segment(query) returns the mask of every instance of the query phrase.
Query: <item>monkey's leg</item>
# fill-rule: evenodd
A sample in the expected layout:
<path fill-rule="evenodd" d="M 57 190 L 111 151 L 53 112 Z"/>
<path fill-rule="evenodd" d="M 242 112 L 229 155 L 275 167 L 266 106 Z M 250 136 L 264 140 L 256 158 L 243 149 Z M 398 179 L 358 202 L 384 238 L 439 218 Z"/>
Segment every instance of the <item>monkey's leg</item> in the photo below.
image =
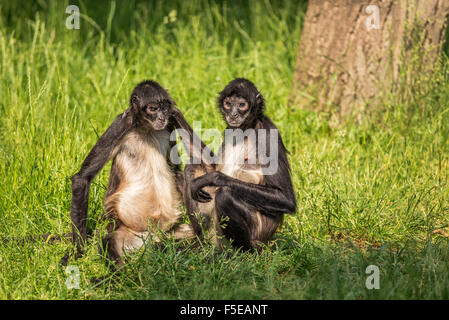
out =
<path fill-rule="evenodd" d="M 205 173 L 199 165 L 186 164 L 184 170 L 185 178 L 183 198 L 187 213 L 188 213 L 190 222 L 192 226 L 194 233 L 199 237 L 197 238 L 202 239 L 203 234 L 200 222 L 197 217 L 195 213 L 199 211 L 198 204 L 195 200 L 192 199 L 191 194 L 191 182 L 195 177 Z"/>
<path fill-rule="evenodd" d="M 181 251 L 198 247 L 199 245 L 198 239 L 195 237 L 195 233 L 191 225 L 187 224 L 176 224 L 172 229 L 167 235 L 169 238 L 174 239 L 177 243 L 176 251 Z M 165 251 L 167 247 L 165 241 L 169 239 L 160 239 L 163 241 L 158 241 L 154 243 L 153 248 L 161 251 Z M 194 241 L 183 241 L 188 239 L 192 240 Z"/>
<path fill-rule="evenodd" d="M 194 237 L 195 234 L 191 225 L 185 224 L 178 224 L 180 225 L 176 225 L 173 229 L 173 236 L 175 240 L 181 240 L 190 238 Z"/>
<path fill-rule="evenodd" d="M 261 212 L 252 212 L 253 223 L 251 232 L 252 236 L 252 244 L 255 249 L 260 252 L 265 244 L 267 244 L 272 238 L 277 229 L 284 219 L 282 215 L 271 216 L 262 214 Z"/>
<path fill-rule="evenodd" d="M 251 213 L 247 205 L 232 194 L 232 192 L 228 187 L 218 188 L 215 197 L 215 207 L 219 224 L 224 224 L 223 232 L 227 239 L 232 239 L 232 245 L 236 248 L 242 248 L 244 251 L 253 250 L 251 230 L 253 222 L 251 217 Z"/>
<path fill-rule="evenodd" d="M 136 232 L 123 225 L 120 226 L 114 231 L 108 234 L 102 241 L 103 245 L 103 250 L 106 250 L 106 256 L 108 260 L 112 263 L 111 268 L 114 269 L 123 265 L 123 254 L 131 252 L 140 249 L 145 243 L 149 235 L 149 232 Z"/>
<path fill-rule="evenodd" d="M 283 214 L 293 212 L 296 210 L 296 203 L 294 197 L 288 197 L 283 191 L 276 187 L 245 182 L 228 176 L 219 171 L 215 171 L 199 177 L 192 181 L 191 189 L 193 198 L 204 203 L 211 200 L 205 199 L 203 194 L 199 193 L 200 189 L 206 186 L 228 187 L 237 195 L 242 195 L 245 199 L 245 203 L 248 203 L 252 207 L 262 212 L 273 215 Z"/>

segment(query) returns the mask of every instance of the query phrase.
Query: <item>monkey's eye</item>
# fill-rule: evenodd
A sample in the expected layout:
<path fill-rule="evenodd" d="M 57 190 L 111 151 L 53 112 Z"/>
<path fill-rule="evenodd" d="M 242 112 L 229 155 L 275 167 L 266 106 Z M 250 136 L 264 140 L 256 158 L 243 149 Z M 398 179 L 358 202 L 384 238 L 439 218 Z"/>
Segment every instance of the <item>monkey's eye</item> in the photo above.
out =
<path fill-rule="evenodd" d="M 242 110 L 246 110 L 247 108 L 247 103 L 243 103 L 243 102 L 239 104 L 239 109 Z"/>
<path fill-rule="evenodd" d="M 230 109 L 232 106 L 230 102 L 228 101 L 227 100 L 224 104 L 225 109 Z"/>
<path fill-rule="evenodd" d="M 157 106 L 151 105 L 147 107 L 147 110 L 151 111 L 149 112 L 154 112 L 158 110 L 160 108 Z"/>

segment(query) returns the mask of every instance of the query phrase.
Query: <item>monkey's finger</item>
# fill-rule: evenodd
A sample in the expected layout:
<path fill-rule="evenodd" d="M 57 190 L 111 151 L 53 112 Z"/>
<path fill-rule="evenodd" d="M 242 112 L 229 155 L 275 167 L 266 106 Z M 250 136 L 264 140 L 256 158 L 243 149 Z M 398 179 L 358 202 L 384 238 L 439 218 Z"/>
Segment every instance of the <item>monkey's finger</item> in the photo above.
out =
<path fill-rule="evenodd" d="M 198 201 L 199 195 L 199 194 L 201 191 L 201 189 L 197 188 L 192 188 L 191 193 L 192 198 L 197 201 Z"/>
<path fill-rule="evenodd" d="M 212 200 L 212 199 L 209 193 L 205 191 L 201 190 L 199 190 L 197 194 L 198 198 L 198 201 L 204 203 L 204 202 L 208 202 Z"/>
<path fill-rule="evenodd" d="M 195 191 L 197 192 L 192 192 L 192 198 L 196 201 L 202 202 L 200 198 L 200 194 L 199 196 L 200 191 Z"/>

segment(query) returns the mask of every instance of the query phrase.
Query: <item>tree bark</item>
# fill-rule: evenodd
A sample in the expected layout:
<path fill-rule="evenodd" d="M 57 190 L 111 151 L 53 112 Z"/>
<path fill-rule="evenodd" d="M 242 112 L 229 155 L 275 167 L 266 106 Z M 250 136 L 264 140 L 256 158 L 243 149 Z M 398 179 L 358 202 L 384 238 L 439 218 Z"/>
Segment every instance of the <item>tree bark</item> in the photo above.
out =
<path fill-rule="evenodd" d="M 435 62 L 439 60 L 441 49 L 444 39 L 447 19 L 449 15 L 449 0 L 310 0 L 308 6 L 299 48 L 297 63 L 290 99 L 291 104 L 331 113 L 341 118 L 352 114 L 358 117 L 380 103 L 382 94 L 389 93 L 395 90 L 395 84 L 399 79 L 402 68 L 418 58 L 420 62 L 413 64 L 420 70 L 409 70 L 409 75 L 430 71 Z"/>

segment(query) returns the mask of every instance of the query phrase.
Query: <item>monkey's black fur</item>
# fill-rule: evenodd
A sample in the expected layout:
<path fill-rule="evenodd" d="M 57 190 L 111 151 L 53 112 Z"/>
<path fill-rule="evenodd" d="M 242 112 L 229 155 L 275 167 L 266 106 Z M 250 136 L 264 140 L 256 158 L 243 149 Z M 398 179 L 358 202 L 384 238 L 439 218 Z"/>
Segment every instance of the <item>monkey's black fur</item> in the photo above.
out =
<path fill-rule="evenodd" d="M 211 165 L 203 171 L 203 175 L 191 181 L 193 175 L 186 170 L 192 170 L 192 166 L 186 167 L 185 174 L 186 184 L 185 196 L 187 211 L 201 210 L 199 203 L 212 201 L 212 196 L 202 188 L 207 187 L 216 187 L 214 205 L 216 217 L 219 221 L 226 217 L 226 225 L 222 230 L 227 239 L 231 240 L 234 247 L 249 250 L 259 249 L 261 243 L 265 243 L 270 240 L 283 219 L 284 213 L 294 213 L 296 209 L 296 201 L 290 174 L 290 168 L 287 157 L 287 151 L 278 132 L 278 168 L 274 174 L 263 174 L 259 183 L 252 183 L 221 173 L 222 165 Z M 246 111 L 235 112 L 235 117 L 240 117 L 242 121 L 238 127 L 232 126 L 228 123 L 227 129 L 254 129 L 256 133 L 256 139 L 259 139 L 258 130 L 266 130 L 266 139 L 267 151 L 270 152 L 270 129 L 278 130 L 271 120 L 264 114 L 265 103 L 262 95 L 248 79 L 239 78 L 230 82 L 219 95 L 218 101 L 219 109 L 227 122 L 226 113 L 231 112 L 224 109 L 223 104 L 226 98 L 231 97 L 243 98 L 249 104 Z M 184 122 L 178 119 L 178 126 L 193 132 Z M 201 232 L 197 226 L 194 231 L 201 237 Z M 191 219 L 195 220 L 195 215 L 190 214 Z M 198 225 L 198 222 L 192 221 L 192 225 Z M 246 107 L 243 101 L 240 106 Z M 227 152 L 222 145 L 222 151 Z"/>

